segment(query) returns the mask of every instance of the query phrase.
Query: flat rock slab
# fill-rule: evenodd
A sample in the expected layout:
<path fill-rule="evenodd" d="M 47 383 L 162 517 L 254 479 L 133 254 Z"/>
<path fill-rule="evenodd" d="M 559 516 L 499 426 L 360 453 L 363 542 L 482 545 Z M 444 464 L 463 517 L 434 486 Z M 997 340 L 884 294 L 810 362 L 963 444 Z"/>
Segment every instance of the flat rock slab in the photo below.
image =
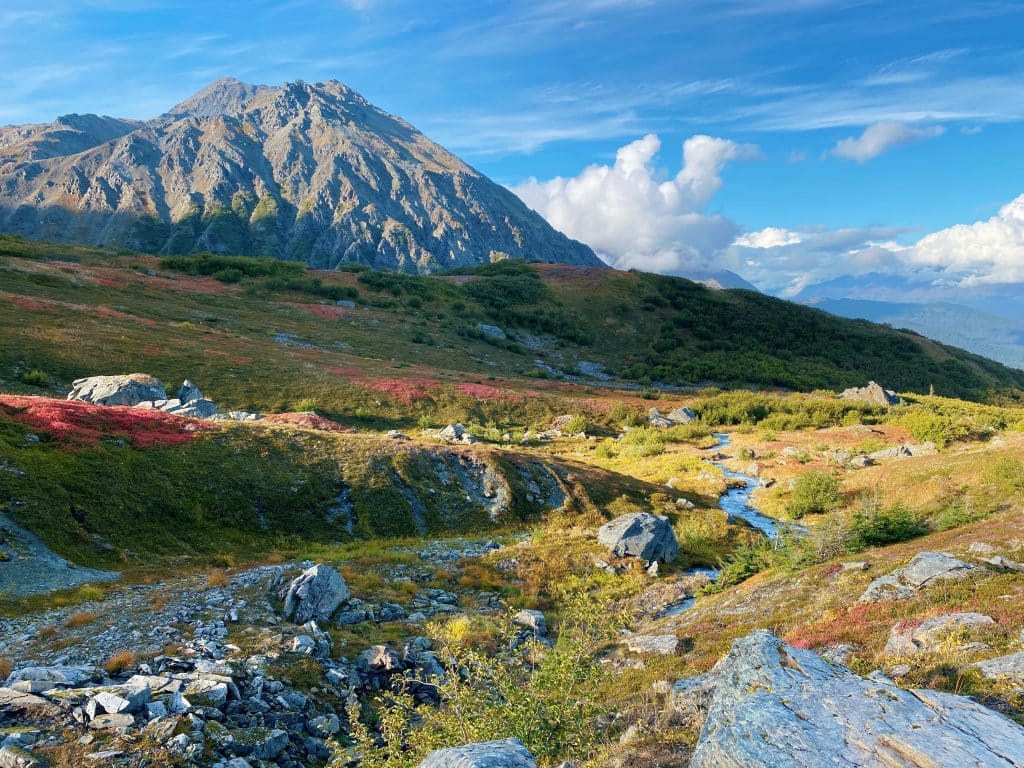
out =
<path fill-rule="evenodd" d="M 843 667 L 830 664 L 812 652 L 787 645 L 763 629 L 736 641 L 729 653 L 708 675 L 715 683 L 690 768 L 858 768 L 864 765 L 921 768 L 928 766 L 984 766 L 988 768 L 1024 767 L 1024 729 L 1009 719 L 965 697 L 926 690 L 901 690 L 886 679 L 865 680 Z"/>
<path fill-rule="evenodd" d="M 679 644 L 678 638 L 672 634 L 663 635 L 635 635 L 627 638 L 624 642 L 630 652 L 640 654 L 650 654 L 671 655 L 675 653 Z"/>
<path fill-rule="evenodd" d="M 1014 653 L 979 662 L 973 666 L 980 670 L 983 675 L 991 679 L 1004 680 L 1014 682 L 1024 682 L 1024 651 Z"/>
<path fill-rule="evenodd" d="M 905 599 L 911 597 L 919 590 L 941 581 L 958 581 L 978 574 L 981 569 L 960 560 L 948 553 L 922 552 L 914 556 L 908 564 L 874 580 L 860 597 L 858 602 L 863 603 Z"/>
<path fill-rule="evenodd" d="M 471 744 L 435 751 L 429 754 L 420 764 L 418 768 L 538 768 L 534 758 L 518 739 L 505 739 L 494 741 Z"/>
<path fill-rule="evenodd" d="M 996 629 L 999 625 L 990 617 L 976 612 L 961 612 L 947 614 L 930 618 L 917 625 L 901 623 L 893 627 L 884 650 L 885 654 L 891 656 L 912 656 L 939 650 L 955 632 L 959 639 L 961 634 Z"/>

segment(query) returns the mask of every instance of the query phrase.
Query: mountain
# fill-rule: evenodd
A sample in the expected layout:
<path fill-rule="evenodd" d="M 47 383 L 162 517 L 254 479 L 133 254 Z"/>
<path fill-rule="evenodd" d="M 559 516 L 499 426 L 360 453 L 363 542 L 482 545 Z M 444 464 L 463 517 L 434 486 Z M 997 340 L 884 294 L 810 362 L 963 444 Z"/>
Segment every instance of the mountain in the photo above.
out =
<path fill-rule="evenodd" d="M 972 307 L 949 303 L 903 303 L 848 299 L 822 299 L 808 303 L 836 315 L 851 318 L 858 318 L 912 330 L 939 341 L 966 349 L 1016 368 L 1024 369 L 1024 322 L 981 311 Z"/>
<path fill-rule="evenodd" d="M 222 78 L 152 121 L 136 121 L 86 115 L 69 115 L 45 125 L 0 128 L 0 231 L 65 243 L 122 247 L 170 255 L 204 251 L 300 260 L 325 269 L 350 260 L 374 267 L 422 273 L 476 265 L 506 258 L 598 266 L 602 263 L 589 248 L 560 234 L 508 190 L 495 183 L 397 117 L 384 112 L 341 83 L 290 83 L 277 87 L 252 85 Z"/>
<path fill-rule="evenodd" d="M 756 287 L 736 273 L 729 270 L 706 270 L 692 269 L 680 274 L 684 278 L 717 290 L 732 289 L 739 289 L 757 291 Z"/>

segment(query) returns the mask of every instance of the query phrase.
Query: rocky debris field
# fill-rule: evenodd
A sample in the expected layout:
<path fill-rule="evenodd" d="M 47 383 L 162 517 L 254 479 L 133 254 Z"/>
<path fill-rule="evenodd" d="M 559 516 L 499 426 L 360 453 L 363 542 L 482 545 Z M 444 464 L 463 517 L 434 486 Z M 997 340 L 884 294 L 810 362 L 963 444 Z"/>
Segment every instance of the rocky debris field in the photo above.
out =
<path fill-rule="evenodd" d="M 277 765 L 298 767 L 329 758 L 331 740 L 344 730 L 348 702 L 389 688 L 395 679 L 419 701 L 436 703 L 436 688 L 431 682 L 444 673 L 426 637 L 415 631 L 432 618 L 468 609 L 479 615 L 503 610 L 493 595 L 457 587 L 452 591 L 428 587 L 417 589 L 405 605 L 363 599 L 352 594 L 343 577 L 331 566 L 308 562 L 247 568 L 236 573 L 124 587 L 99 600 L 0 621 L 0 657 L 14 660 L 14 667 L 0 687 L 0 765 L 41 766 L 56 751 L 75 754 L 75 764 L 146 765 L 157 759 L 207 766 Z M 430 562 L 451 562 L 500 549 L 499 543 L 454 540 L 451 547 L 438 540 L 418 554 L 425 566 L 383 565 L 386 578 L 411 582 L 430 578 Z M 388 623 L 401 623 L 405 640 L 348 651 L 332 641 L 328 630 Z M 533 633 L 545 629 L 542 614 L 517 617 Z"/>

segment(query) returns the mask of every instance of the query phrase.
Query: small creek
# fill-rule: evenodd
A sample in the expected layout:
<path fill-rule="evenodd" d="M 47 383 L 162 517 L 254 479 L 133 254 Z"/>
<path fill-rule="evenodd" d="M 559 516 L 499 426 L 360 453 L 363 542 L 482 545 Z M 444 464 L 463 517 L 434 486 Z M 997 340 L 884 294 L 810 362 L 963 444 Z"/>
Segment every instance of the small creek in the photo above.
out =
<path fill-rule="evenodd" d="M 719 507 L 727 513 L 730 518 L 742 519 L 763 533 L 771 540 L 778 537 L 778 524 L 776 520 L 764 514 L 750 503 L 751 495 L 760 485 L 760 479 L 756 476 L 734 471 L 726 467 L 723 461 L 712 461 L 712 463 L 723 471 L 727 480 L 734 482 L 743 481 L 732 486 L 719 498 Z M 689 597 L 668 607 L 661 613 L 661 617 L 675 616 L 693 607 L 696 601 L 696 597 Z M 731 445 L 731 437 L 726 433 L 713 433 L 718 443 L 708 450 L 716 452 Z M 718 570 L 706 568 L 695 568 L 685 572 L 689 575 L 705 575 L 713 581 L 718 577 Z"/>

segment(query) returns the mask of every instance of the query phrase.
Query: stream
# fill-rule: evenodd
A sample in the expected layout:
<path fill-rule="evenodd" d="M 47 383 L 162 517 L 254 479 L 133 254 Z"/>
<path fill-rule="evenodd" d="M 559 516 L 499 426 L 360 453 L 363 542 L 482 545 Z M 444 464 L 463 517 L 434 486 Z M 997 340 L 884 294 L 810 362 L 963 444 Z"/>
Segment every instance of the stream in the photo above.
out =
<path fill-rule="evenodd" d="M 751 494 L 760 486 L 760 479 L 755 476 L 731 470 L 726 467 L 723 461 L 711 461 L 714 465 L 723 471 L 727 480 L 742 480 L 743 483 L 729 488 L 719 499 L 719 507 L 728 514 L 729 518 L 742 519 L 761 532 L 770 540 L 778 537 L 778 524 L 776 520 L 764 514 L 750 503 Z M 696 601 L 695 597 L 691 596 L 666 608 L 660 616 L 665 617 L 677 615 L 693 607 Z M 707 451 L 718 451 L 731 446 L 731 437 L 726 433 L 713 433 L 718 442 Z M 693 568 L 685 573 L 689 575 L 707 575 L 713 582 L 717 577 L 719 571 L 709 568 Z"/>

